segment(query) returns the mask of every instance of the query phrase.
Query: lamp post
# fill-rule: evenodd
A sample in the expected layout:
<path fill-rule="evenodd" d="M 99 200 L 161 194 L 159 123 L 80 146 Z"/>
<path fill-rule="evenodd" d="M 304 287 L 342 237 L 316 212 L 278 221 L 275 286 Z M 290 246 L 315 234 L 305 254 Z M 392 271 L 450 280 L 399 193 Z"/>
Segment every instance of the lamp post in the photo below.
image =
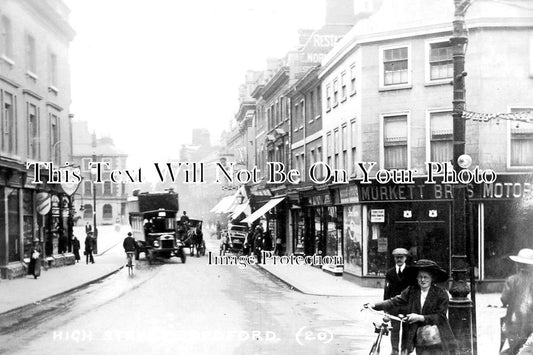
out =
<path fill-rule="evenodd" d="M 468 237 L 466 225 L 466 184 L 456 184 L 454 189 L 453 200 L 453 209 L 454 217 L 453 221 L 451 270 L 453 279 L 450 291 L 452 296 L 449 306 L 449 318 L 451 326 L 458 341 L 458 354 L 473 354 L 476 345 L 473 340 L 475 332 L 473 307 L 476 307 L 468 297 L 470 290 L 467 280 L 467 275 L 472 272 L 472 259 L 467 256 L 469 251 L 467 246 L 472 244 Z M 465 14 L 470 4 L 470 0 L 454 0 L 455 7 L 452 36 L 450 40 L 453 52 L 453 64 L 454 68 L 453 85 L 453 159 L 454 168 L 458 173 L 461 168 L 467 168 L 469 164 L 465 164 L 465 121 L 462 116 L 466 104 L 465 93 L 465 54 L 468 37 L 465 21 Z M 472 289 L 476 286 L 472 283 Z"/>

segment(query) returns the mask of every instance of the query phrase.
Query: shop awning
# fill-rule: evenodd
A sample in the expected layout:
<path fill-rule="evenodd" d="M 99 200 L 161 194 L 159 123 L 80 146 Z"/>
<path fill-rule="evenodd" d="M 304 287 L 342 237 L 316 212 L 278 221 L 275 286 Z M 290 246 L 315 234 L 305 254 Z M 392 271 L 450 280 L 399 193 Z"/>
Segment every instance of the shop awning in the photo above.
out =
<path fill-rule="evenodd" d="M 242 213 L 243 213 L 248 216 L 249 215 L 251 214 L 251 209 L 248 202 L 236 206 L 231 216 L 231 218 L 235 219 L 236 218 Z"/>
<path fill-rule="evenodd" d="M 233 203 L 234 199 L 234 198 L 233 194 L 232 196 L 228 196 L 223 198 L 220 202 L 211 209 L 210 212 L 219 213 L 226 213 L 226 211 L 230 208 Z"/>
<path fill-rule="evenodd" d="M 242 222 L 247 223 L 252 223 L 256 220 L 258 219 L 269 211 L 276 206 L 286 198 L 284 197 L 280 198 L 276 198 L 269 201 L 264 205 L 254 212 L 249 216 L 242 221 Z"/>

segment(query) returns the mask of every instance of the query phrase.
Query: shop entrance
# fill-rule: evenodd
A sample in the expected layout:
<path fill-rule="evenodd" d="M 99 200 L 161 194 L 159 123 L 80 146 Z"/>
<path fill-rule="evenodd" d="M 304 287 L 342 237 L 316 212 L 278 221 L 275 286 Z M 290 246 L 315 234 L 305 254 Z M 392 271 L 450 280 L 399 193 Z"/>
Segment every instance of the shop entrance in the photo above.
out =
<path fill-rule="evenodd" d="M 437 262 L 440 266 L 449 271 L 449 236 L 448 223 L 441 220 L 439 221 L 396 221 L 394 224 L 394 237 L 391 245 L 391 251 L 395 248 L 403 248 L 408 249 L 412 257 L 411 262 L 420 259 L 429 259 Z"/>

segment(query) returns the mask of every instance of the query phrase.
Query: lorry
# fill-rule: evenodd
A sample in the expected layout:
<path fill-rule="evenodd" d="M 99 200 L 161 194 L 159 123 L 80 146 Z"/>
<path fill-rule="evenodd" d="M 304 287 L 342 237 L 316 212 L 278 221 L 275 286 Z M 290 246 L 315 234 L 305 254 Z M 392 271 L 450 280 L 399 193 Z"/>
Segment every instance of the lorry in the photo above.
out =
<path fill-rule="evenodd" d="M 184 245 L 179 237 L 177 227 L 177 220 L 179 208 L 179 202 L 178 195 L 172 189 L 162 192 L 135 192 L 133 197 L 128 200 L 129 220 L 132 230 L 133 236 L 137 243 L 136 259 L 139 259 L 140 253 L 144 253 L 147 260 L 151 263 L 155 257 L 162 257 L 168 259 L 173 256 L 179 257 L 184 264 L 186 261 L 186 254 L 183 249 Z"/>

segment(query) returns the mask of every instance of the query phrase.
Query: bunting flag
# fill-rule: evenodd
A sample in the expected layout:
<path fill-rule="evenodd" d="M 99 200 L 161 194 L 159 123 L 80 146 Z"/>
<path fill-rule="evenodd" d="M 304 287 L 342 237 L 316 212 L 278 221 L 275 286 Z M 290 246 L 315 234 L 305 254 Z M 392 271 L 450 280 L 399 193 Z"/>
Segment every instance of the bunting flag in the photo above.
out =
<path fill-rule="evenodd" d="M 529 123 L 533 123 L 533 111 L 520 111 L 509 113 L 481 113 L 477 112 L 463 111 L 462 113 L 462 117 L 467 120 L 471 119 L 474 121 L 484 122 L 488 122 L 495 119 L 498 120 L 500 119 L 505 120 L 523 122 Z"/>

